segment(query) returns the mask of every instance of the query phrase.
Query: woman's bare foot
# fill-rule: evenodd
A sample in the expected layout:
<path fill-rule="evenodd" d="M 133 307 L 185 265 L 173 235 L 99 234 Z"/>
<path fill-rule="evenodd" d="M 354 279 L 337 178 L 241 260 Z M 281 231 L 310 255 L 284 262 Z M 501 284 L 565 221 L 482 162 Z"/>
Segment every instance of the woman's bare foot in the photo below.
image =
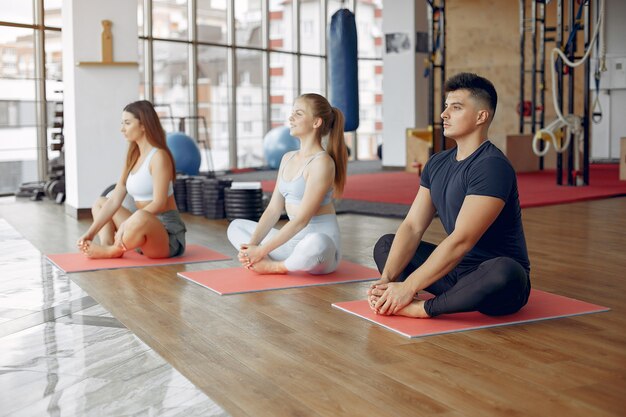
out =
<path fill-rule="evenodd" d="M 410 304 L 396 312 L 394 315 L 397 315 L 415 318 L 431 318 L 426 312 L 424 307 L 425 301 L 421 300 L 415 299 Z M 376 312 L 374 307 L 380 296 L 371 295 L 367 298 L 371 309 Z"/>
<path fill-rule="evenodd" d="M 91 241 L 83 245 L 82 252 L 87 257 L 94 259 L 119 258 L 124 254 L 124 249 L 120 247 L 111 245 L 112 246 L 103 246 L 96 244 Z"/>
<path fill-rule="evenodd" d="M 253 264 L 249 269 L 259 274 L 285 274 L 288 272 L 283 262 L 270 260 L 269 258 L 265 258 L 260 261 Z"/>

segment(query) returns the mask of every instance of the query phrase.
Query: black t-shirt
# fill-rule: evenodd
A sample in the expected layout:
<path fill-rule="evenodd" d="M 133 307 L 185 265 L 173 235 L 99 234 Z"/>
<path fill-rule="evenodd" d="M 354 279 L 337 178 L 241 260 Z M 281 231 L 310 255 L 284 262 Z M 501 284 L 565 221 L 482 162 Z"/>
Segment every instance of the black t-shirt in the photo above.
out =
<path fill-rule="evenodd" d="M 475 268 L 484 261 L 502 256 L 511 258 L 519 262 L 529 273 L 530 267 L 522 222 L 515 171 L 506 157 L 498 148 L 489 141 L 485 141 L 481 146 L 463 161 L 456 161 L 457 147 L 433 155 L 425 166 L 421 178 L 421 186 L 429 189 L 433 203 L 447 233 L 452 234 L 460 210 L 466 196 L 471 195 L 479 195 L 497 197 L 505 202 L 504 207 L 496 219 L 476 244 L 465 256 L 457 267 L 460 272 Z"/>

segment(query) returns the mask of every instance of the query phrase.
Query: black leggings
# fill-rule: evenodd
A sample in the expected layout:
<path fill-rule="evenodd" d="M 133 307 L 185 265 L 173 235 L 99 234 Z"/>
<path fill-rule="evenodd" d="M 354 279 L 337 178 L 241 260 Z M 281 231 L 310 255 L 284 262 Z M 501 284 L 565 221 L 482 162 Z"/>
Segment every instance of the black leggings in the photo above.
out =
<path fill-rule="evenodd" d="M 494 316 L 510 314 L 517 312 L 527 303 L 531 288 L 529 276 L 524 268 L 517 261 L 507 257 L 499 257 L 485 261 L 473 269 L 462 271 L 455 269 L 424 289 L 436 297 L 426 301 L 425 309 L 429 316 L 433 317 L 442 314 L 475 311 Z M 437 246 L 423 241 L 419 245 L 415 254 L 407 266 L 396 280 L 403 281 L 414 271 L 423 264 Z M 395 234 L 388 234 L 380 238 L 374 248 L 374 259 L 380 272 L 384 269 Z"/>

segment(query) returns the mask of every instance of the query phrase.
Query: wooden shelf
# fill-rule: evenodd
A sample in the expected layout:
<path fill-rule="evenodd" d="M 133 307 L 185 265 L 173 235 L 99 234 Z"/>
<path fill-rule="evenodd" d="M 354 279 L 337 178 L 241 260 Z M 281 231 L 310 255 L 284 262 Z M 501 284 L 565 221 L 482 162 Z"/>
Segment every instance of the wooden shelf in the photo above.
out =
<path fill-rule="evenodd" d="M 87 61 L 82 61 L 76 63 L 76 66 L 138 66 L 138 62 L 125 62 L 121 61 L 119 62 L 109 62 Z"/>

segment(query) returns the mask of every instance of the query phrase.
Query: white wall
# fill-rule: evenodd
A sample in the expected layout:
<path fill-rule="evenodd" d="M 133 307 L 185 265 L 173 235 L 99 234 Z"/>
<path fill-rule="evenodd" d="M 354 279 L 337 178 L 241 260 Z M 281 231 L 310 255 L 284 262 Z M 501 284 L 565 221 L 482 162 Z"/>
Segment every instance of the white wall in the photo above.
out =
<path fill-rule="evenodd" d="M 626 119 L 623 112 L 626 107 L 626 41 L 626 27 L 623 23 L 626 16 L 626 3 L 622 0 L 605 0 L 606 18 L 604 32 L 606 36 L 606 46 L 607 58 L 606 63 L 608 71 L 602 73 L 600 85 L 600 100 L 603 116 L 599 124 L 592 123 L 591 159 L 620 159 L 620 137 L 626 137 Z M 592 96 L 592 104 L 595 97 L 595 85 L 592 72 L 591 82 Z M 591 72 L 595 71 L 595 61 L 592 65 Z"/>
<path fill-rule="evenodd" d="M 385 0 L 383 6 L 383 34 L 404 33 L 408 34 L 411 45 L 410 50 L 399 53 L 388 54 L 383 51 L 383 63 L 384 73 L 382 86 L 383 90 L 383 167 L 404 167 L 406 162 L 406 150 L 405 133 L 407 128 L 427 127 L 427 103 L 428 97 L 427 80 L 423 78 L 423 54 L 415 54 L 415 45 L 416 31 L 427 31 L 426 2 L 411 0 Z"/>
<path fill-rule="evenodd" d="M 137 66 L 76 66 L 77 61 L 101 61 L 101 47 L 102 19 L 112 20 L 113 46 L 113 61 L 138 62 L 138 34 L 136 2 L 124 0 L 64 0 L 62 8 L 63 32 L 64 120 L 66 179 L 66 209 L 71 214 L 78 209 L 89 208 L 105 187 L 117 181 L 123 166 L 127 144 L 120 131 L 121 112 L 125 105 L 138 99 L 139 85 L 139 72 Z"/>

